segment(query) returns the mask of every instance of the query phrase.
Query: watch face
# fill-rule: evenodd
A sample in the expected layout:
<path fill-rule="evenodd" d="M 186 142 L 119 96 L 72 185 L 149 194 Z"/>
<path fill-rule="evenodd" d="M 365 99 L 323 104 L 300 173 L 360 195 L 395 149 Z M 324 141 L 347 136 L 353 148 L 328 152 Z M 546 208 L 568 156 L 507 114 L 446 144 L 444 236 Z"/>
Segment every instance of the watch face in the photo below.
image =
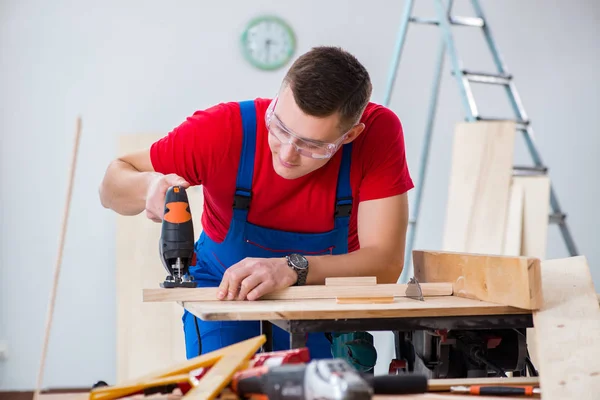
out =
<path fill-rule="evenodd" d="M 307 259 L 303 256 L 299 254 L 291 254 L 289 257 L 290 261 L 294 266 L 298 268 L 303 269 L 307 268 L 308 264 L 308 263 Z"/>

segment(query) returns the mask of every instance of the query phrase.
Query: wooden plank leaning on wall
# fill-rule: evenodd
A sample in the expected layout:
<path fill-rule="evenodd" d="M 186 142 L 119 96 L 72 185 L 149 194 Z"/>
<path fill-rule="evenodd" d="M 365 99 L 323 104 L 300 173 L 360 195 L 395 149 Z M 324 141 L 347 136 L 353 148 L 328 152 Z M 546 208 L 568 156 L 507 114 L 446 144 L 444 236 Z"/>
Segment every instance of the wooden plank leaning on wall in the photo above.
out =
<path fill-rule="evenodd" d="M 145 212 L 135 216 L 117 216 L 116 233 L 117 337 L 117 383 L 157 370 L 165 365 L 172 365 L 185 359 L 185 349 L 183 331 L 181 320 L 182 308 L 176 303 L 151 304 L 143 302 L 142 293 L 143 288 L 157 288 L 167 275 L 159 257 L 159 243 L 161 224 L 153 222 L 146 218 Z M 162 136 L 155 134 L 132 134 L 119 137 L 119 155 L 132 151 L 145 148 Z M 201 231 L 200 219 L 203 208 L 203 200 L 201 187 L 194 187 L 187 190 L 194 223 L 195 236 L 198 237 Z"/>

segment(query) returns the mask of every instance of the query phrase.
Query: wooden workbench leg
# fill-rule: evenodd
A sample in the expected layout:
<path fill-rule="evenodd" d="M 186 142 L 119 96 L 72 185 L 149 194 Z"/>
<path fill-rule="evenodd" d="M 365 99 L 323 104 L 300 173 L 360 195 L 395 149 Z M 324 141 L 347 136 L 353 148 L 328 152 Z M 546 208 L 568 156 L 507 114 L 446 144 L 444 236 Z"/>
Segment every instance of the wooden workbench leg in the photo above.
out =
<path fill-rule="evenodd" d="M 266 321 L 265 320 L 261 321 L 261 334 L 265 336 L 266 340 L 262 347 L 262 351 L 265 352 L 269 352 L 273 351 L 273 338 L 272 325 L 270 321 Z"/>

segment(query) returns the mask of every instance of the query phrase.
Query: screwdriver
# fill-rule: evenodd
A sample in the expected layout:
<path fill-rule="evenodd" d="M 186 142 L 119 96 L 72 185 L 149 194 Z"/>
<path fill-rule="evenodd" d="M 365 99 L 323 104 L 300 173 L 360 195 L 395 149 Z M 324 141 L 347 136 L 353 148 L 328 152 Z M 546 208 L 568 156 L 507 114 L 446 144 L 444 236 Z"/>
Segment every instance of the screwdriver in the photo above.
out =
<path fill-rule="evenodd" d="M 449 391 L 456 393 L 466 393 L 475 395 L 510 396 L 515 396 L 522 395 L 530 396 L 541 393 L 541 389 L 531 386 L 515 387 L 507 386 L 452 386 Z"/>

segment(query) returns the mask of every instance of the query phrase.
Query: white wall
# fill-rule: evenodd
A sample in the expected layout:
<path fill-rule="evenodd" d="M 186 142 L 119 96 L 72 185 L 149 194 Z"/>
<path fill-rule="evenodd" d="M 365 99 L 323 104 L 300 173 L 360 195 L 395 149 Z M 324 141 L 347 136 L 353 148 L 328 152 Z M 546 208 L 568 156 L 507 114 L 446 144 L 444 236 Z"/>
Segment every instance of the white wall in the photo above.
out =
<path fill-rule="evenodd" d="M 364 0 L 281 2 L 267 0 L 202 2 L 115 1 L 91 2 L 5 0 L 0 3 L 0 101 L 1 157 L 0 340 L 8 340 L 8 360 L 0 363 L 0 389 L 32 388 L 35 384 L 66 186 L 76 115 L 83 116 L 83 134 L 46 373 L 45 386 L 87 386 L 99 379 L 115 380 L 115 347 L 114 214 L 101 208 L 96 191 L 106 166 L 114 155 L 117 134 L 169 131 L 195 110 L 222 101 L 273 95 L 284 72 L 264 73 L 250 68 L 239 53 L 238 42 L 243 26 L 251 17 L 267 12 L 287 18 L 298 34 L 299 53 L 319 44 L 340 45 L 356 54 L 372 72 L 375 101 L 381 101 L 404 2 L 379 0 L 366 7 Z M 581 253 L 587 255 L 599 290 L 600 286 L 600 248 L 596 245 L 600 214 L 595 194 L 600 189 L 598 151 L 600 143 L 600 85 L 595 75 L 600 69 L 600 48 L 597 25 L 600 20 L 600 6 L 594 0 L 560 1 L 482 1 L 498 42 L 538 134 L 538 144 L 546 160 Z M 411 27 L 392 103 L 405 127 L 409 165 L 416 176 L 437 36 L 433 27 Z M 455 84 L 446 70 L 439 110 L 416 248 L 439 248 L 441 241 L 441 225 L 444 217 L 452 126 L 463 116 Z M 458 48 L 470 69 L 492 68 L 479 31 L 463 28 L 457 29 Z M 493 116 L 495 109 L 510 115 L 502 90 L 475 91 L 483 113 Z M 550 229 L 548 258 L 567 255 L 557 228 Z M 421 15 L 432 15 L 431 2 L 420 1 L 415 10 Z M 379 342 L 384 371 L 392 344 Z M 465 0 L 456 1 L 458 10 L 469 10 Z M 527 160 L 521 145 L 520 158 Z"/>

